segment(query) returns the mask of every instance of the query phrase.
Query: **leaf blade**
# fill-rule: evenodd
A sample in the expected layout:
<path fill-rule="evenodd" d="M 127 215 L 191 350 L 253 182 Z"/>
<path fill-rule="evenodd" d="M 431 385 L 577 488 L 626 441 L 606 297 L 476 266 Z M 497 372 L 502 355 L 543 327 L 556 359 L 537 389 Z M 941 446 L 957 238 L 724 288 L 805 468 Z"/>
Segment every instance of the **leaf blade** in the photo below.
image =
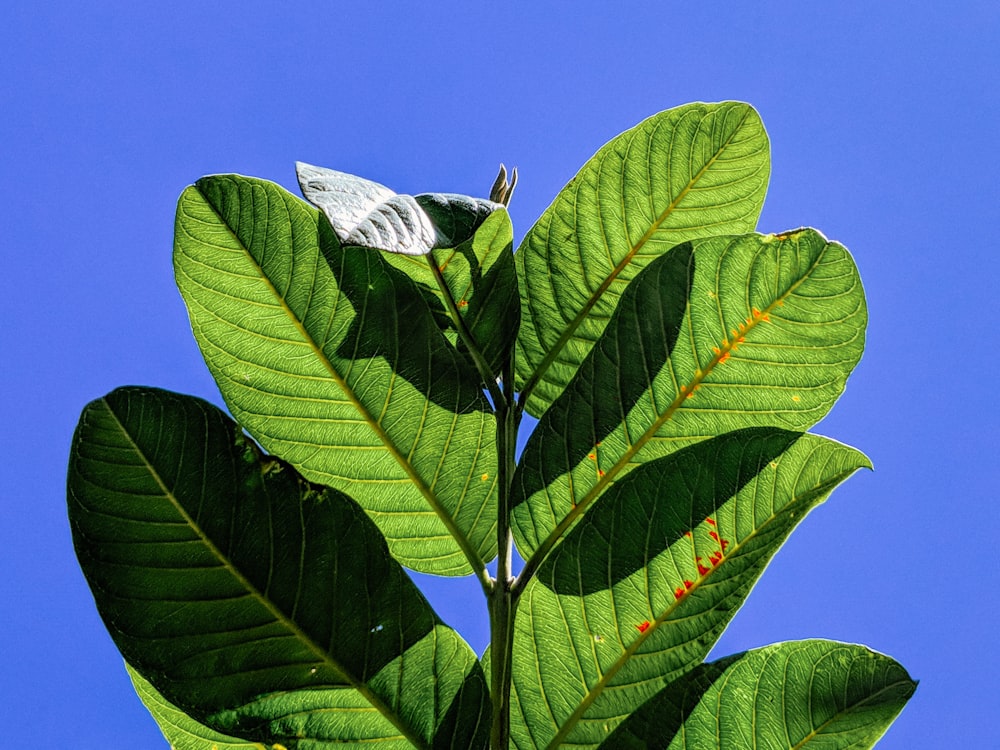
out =
<path fill-rule="evenodd" d="M 512 526 L 519 549 L 527 557 L 543 554 L 601 494 L 638 465 L 703 439 L 747 426 L 779 426 L 794 430 L 807 429 L 830 410 L 863 352 L 867 310 L 858 272 L 847 250 L 812 230 L 801 230 L 779 237 L 755 235 L 710 238 L 680 245 L 651 263 L 626 290 L 605 331 L 559 399 L 546 411 L 526 445 L 514 480 Z"/>
<path fill-rule="evenodd" d="M 104 621 L 125 658 L 170 702 L 215 731 L 259 741 L 283 742 L 292 738 L 274 732 L 285 725 L 265 712 L 290 702 L 320 739 L 328 739 L 314 690 L 348 690 L 354 703 L 362 701 L 418 748 L 435 746 L 438 731 L 475 743 L 478 737 L 463 736 L 450 707 L 464 704 L 474 726 L 473 706 L 488 711 L 485 680 L 470 648 L 438 619 L 399 565 L 389 557 L 384 540 L 363 511 L 344 494 L 308 483 L 282 461 L 261 455 L 232 421 L 206 402 L 153 389 L 129 388 L 116 390 L 85 408 L 72 447 L 68 498 L 75 548 Z"/>
<path fill-rule="evenodd" d="M 482 562 L 495 556 L 494 513 L 496 490 L 495 420 L 468 364 L 444 339 L 411 281 L 389 267 L 379 253 L 358 248 L 341 248 L 327 222 L 316 211 L 270 182 L 230 175 L 203 178 L 183 193 L 178 205 L 174 260 L 177 282 L 188 308 L 196 339 L 232 413 L 267 450 L 287 460 L 311 480 L 342 489 L 361 503 L 389 540 L 394 555 L 413 569 L 444 575 L 482 573 Z"/>
<path fill-rule="evenodd" d="M 813 640 L 775 644 L 700 666 L 667 687 L 642 706 L 600 746 L 608 750 L 637 747 L 666 750 L 690 747 L 709 748 L 776 747 L 801 748 L 820 747 L 831 750 L 862 750 L 872 747 L 900 712 L 917 685 L 897 662 L 862 646 Z"/>
<path fill-rule="evenodd" d="M 523 324 L 517 340 L 517 385 L 528 412 L 537 418 L 558 397 L 604 328 L 624 288 L 647 263 L 681 242 L 701 237 L 754 231 L 762 207 L 770 168 L 768 139 L 758 115 L 749 105 L 736 102 L 686 105 L 657 114 L 603 146 L 567 185 L 526 236 L 515 256 L 521 285 Z"/>
<path fill-rule="evenodd" d="M 707 440 L 641 466 L 611 488 L 560 543 L 524 592 L 516 620 L 514 698 L 523 719 L 515 729 L 518 746 L 557 747 L 564 742 L 580 747 L 596 747 L 613 728 L 659 688 L 702 661 L 767 564 L 802 517 L 854 471 L 870 464 L 859 452 L 824 438 L 773 428 L 750 428 Z"/>
<path fill-rule="evenodd" d="M 475 227 L 471 236 L 452 247 L 433 250 L 432 262 L 438 265 L 448 291 L 443 291 L 434 274 L 424 259 L 399 254 L 387 255 L 387 262 L 410 276 L 433 301 L 433 306 L 444 328 L 461 351 L 468 350 L 448 314 L 449 308 L 453 305 L 487 364 L 493 381 L 501 374 L 503 365 L 510 356 L 520 321 L 520 302 L 512 246 L 513 231 L 509 215 L 505 209 L 499 207 Z"/>

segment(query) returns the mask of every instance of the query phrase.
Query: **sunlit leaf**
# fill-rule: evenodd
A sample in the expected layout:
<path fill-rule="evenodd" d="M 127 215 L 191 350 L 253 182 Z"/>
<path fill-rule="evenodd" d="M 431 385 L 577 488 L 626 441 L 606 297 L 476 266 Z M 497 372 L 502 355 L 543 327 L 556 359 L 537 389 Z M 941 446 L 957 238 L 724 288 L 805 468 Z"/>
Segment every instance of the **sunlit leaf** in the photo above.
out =
<path fill-rule="evenodd" d="M 866 750 L 875 744 L 915 690 L 916 684 L 896 661 L 857 645 L 811 640 L 772 645 L 699 666 L 658 693 L 628 719 L 600 746 L 601 750 L 743 750 L 747 748 L 849 750 Z"/>
<path fill-rule="evenodd" d="M 483 562 L 495 556 L 496 476 L 495 421 L 473 366 L 445 338 L 414 281 L 387 263 L 382 252 L 340 246 L 328 222 L 317 211 L 272 183 L 231 175 L 205 178 L 183 192 L 178 206 L 174 257 L 177 282 L 187 305 L 196 339 L 233 415 L 268 451 L 288 461 L 310 480 L 342 489 L 361 504 L 386 536 L 393 554 L 406 565 L 423 572 L 452 575 L 483 571 Z"/>
<path fill-rule="evenodd" d="M 500 206 L 491 201 L 453 194 L 397 195 L 385 186 L 350 174 L 298 162 L 296 168 L 300 187 L 306 199 L 323 211 L 343 245 L 359 246 L 412 256 L 426 255 L 434 248 L 453 248 L 469 239 L 482 221 Z"/>
<path fill-rule="evenodd" d="M 157 723 L 173 750 L 272 750 L 269 746 L 255 742 L 250 742 L 224 735 L 197 722 L 161 696 L 153 686 L 134 669 L 126 665 L 129 676 L 138 695 Z"/>
<path fill-rule="evenodd" d="M 524 321 L 517 340 L 517 389 L 529 393 L 527 411 L 537 417 L 561 394 L 605 327 L 627 285 L 648 263 L 681 242 L 714 235 L 747 233 L 755 229 L 765 195 L 770 167 L 768 139 L 758 115 L 749 105 L 734 101 L 715 104 L 690 104 L 657 114 L 610 141 L 594 155 L 565 187 L 524 238 L 516 255 Z"/>
<path fill-rule="evenodd" d="M 381 535 L 359 506 L 340 492 L 306 482 L 286 463 L 262 454 L 221 411 L 198 399 L 151 389 L 118 389 L 85 408 L 73 442 L 69 476 L 69 512 L 77 554 L 104 622 L 125 658 L 169 702 L 215 732 L 252 741 L 283 744 L 308 737 L 320 749 L 347 737 L 386 740 L 395 748 L 403 738 L 418 747 L 475 747 L 481 740 L 489 711 L 485 679 L 470 648 L 439 620 L 400 566 L 392 560 Z"/>
<path fill-rule="evenodd" d="M 802 517 L 854 471 L 869 464 L 861 453 L 825 438 L 773 428 L 750 428 L 707 440 L 643 465 L 612 486 L 554 550 L 525 591 L 517 614 L 514 650 L 515 739 L 517 748 L 596 747 L 614 727 L 659 689 L 703 660 L 769 561 Z"/>
<path fill-rule="evenodd" d="M 842 392 L 848 376 L 862 355 L 867 317 L 864 294 L 856 267 L 847 250 L 812 230 L 800 230 L 780 236 L 749 235 L 711 238 L 682 244 L 653 262 L 628 286 L 611 321 L 566 390 L 543 416 L 525 448 L 514 482 L 513 526 L 519 549 L 527 559 L 542 545 L 552 543 L 599 495 L 634 467 L 698 441 L 744 427 L 770 425 L 804 431 L 825 415 Z"/>

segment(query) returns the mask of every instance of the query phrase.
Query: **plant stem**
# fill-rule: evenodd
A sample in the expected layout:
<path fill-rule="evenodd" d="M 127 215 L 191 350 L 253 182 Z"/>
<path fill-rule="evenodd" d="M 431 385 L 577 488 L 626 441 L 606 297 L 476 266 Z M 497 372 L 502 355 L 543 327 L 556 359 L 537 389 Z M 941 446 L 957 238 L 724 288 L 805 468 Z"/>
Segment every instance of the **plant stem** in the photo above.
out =
<path fill-rule="evenodd" d="M 520 413 L 516 408 L 513 396 L 513 368 L 509 358 L 504 366 L 502 378 L 503 398 L 497 402 L 497 438 L 498 460 L 498 521 L 497 525 L 498 561 L 496 581 L 489 600 L 491 632 L 491 690 L 493 710 L 490 746 L 492 750 L 509 750 L 511 667 L 514 625 L 518 596 L 512 589 L 512 542 L 509 501 L 515 462 L 516 442 Z"/>

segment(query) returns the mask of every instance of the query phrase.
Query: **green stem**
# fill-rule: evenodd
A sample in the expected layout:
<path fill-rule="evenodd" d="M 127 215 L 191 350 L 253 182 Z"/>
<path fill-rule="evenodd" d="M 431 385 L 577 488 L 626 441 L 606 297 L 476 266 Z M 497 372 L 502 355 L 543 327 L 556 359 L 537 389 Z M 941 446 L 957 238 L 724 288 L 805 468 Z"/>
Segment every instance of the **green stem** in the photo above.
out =
<path fill-rule="evenodd" d="M 496 582 L 489 600 L 491 628 L 491 688 L 493 711 L 490 746 L 492 750 L 508 750 L 510 738 L 510 706 L 511 668 L 514 626 L 518 595 L 512 588 L 512 542 L 509 501 L 514 470 L 517 433 L 520 416 L 513 399 L 513 368 L 509 359 L 504 365 L 502 378 L 503 398 L 498 400 L 497 417 L 498 477 L 499 483 L 497 533 L 498 549 L 498 562 Z"/>

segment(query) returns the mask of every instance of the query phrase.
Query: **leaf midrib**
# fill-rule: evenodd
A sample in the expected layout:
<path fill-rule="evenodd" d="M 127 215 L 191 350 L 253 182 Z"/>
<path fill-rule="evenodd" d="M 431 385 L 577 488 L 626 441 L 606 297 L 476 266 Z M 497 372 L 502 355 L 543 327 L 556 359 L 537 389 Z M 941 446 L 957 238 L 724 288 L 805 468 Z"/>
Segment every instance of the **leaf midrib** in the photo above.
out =
<path fill-rule="evenodd" d="M 568 325 L 550 350 L 545 355 L 523 388 L 520 398 L 520 404 L 525 404 L 549 368 L 586 318 L 591 310 L 638 253 L 653 236 L 691 190 L 730 145 L 747 120 L 748 113 L 744 112 L 743 116 L 734 128 L 732 133 L 706 163 L 659 215 L 637 242 L 612 269 L 610 273 L 594 292 L 589 296 L 576 316 L 570 320 Z"/>
<path fill-rule="evenodd" d="M 120 431 L 123 438 L 142 462 L 148 473 L 154 480 L 164 496 L 185 523 L 209 552 L 251 597 L 257 601 L 274 619 L 312 652 L 318 660 L 345 678 L 352 688 L 358 691 L 377 711 L 388 719 L 404 736 L 418 747 L 428 748 L 423 739 L 416 735 L 382 700 L 367 687 L 366 683 L 358 679 L 301 629 L 296 622 L 287 616 L 246 577 L 203 531 L 201 527 L 188 512 L 132 437 L 106 398 L 101 398 L 102 402 Z"/>

